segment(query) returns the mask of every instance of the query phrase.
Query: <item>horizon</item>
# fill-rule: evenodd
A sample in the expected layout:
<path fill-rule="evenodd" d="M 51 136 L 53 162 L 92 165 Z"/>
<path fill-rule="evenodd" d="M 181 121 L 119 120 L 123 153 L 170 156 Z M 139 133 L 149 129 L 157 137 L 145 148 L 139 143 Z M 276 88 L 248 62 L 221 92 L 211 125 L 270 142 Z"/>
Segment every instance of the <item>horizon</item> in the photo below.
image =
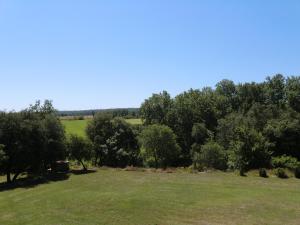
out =
<path fill-rule="evenodd" d="M 219 0 L 209 1 L 141 1 L 133 0 L 119 1 L 90 1 L 86 3 L 78 1 L 18 1 L 0 0 L 0 74 L 1 82 L 0 95 L 4 96 L 0 103 L 0 110 L 21 110 L 38 100 L 50 99 L 59 111 L 122 108 L 139 108 L 141 103 L 152 94 L 167 90 L 172 97 L 189 89 L 200 89 L 207 86 L 212 87 L 223 79 L 230 79 L 236 83 L 264 81 L 267 76 L 272 76 L 279 73 L 285 76 L 299 75 L 300 30 L 297 28 L 300 21 L 300 2 L 296 1 L 283 2 L 279 1 L 260 1 L 242 2 L 234 0 L 224 2 Z"/>

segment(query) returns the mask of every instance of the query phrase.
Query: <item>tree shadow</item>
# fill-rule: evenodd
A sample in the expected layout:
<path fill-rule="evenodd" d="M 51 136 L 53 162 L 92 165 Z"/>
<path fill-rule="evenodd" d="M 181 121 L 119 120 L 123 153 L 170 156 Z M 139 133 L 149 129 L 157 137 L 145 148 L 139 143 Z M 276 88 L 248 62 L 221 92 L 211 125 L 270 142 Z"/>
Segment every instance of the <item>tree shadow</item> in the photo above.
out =
<path fill-rule="evenodd" d="M 90 169 L 86 170 L 72 170 L 69 172 L 75 175 L 81 175 L 93 173 L 97 172 L 97 170 Z"/>
<path fill-rule="evenodd" d="M 41 184 L 45 184 L 53 182 L 62 181 L 69 179 L 70 174 L 66 173 L 57 173 L 53 174 L 48 174 L 42 177 L 26 177 L 17 179 L 15 182 L 11 183 L 5 183 L 7 182 L 0 183 L 0 192 L 11 190 L 18 188 L 32 188 L 37 186 Z"/>

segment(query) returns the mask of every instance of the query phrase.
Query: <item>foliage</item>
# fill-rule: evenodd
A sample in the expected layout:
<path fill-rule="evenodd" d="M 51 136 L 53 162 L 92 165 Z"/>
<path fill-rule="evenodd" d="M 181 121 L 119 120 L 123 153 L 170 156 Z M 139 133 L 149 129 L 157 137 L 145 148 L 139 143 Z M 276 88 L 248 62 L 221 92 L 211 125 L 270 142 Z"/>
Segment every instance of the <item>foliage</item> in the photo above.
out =
<path fill-rule="evenodd" d="M 294 170 L 300 166 L 300 162 L 295 158 L 290 156 L 284 155 L 276 157 L 272 157 L 272 161 L 271 162 L 273 167 L 276 168 L 286 168 Z"/>
<path fill-rule="evenodd" d="M 287 77 L 286 84 L 287 99 L 290 107 L 294 109 L 295 111 L 300 112 L 300 77 L 297 77 L 293 76 L 288 78 Z"/>
<path fill-rule="evenodd" d="M 142 104 L 140 110 L 140 114 L 146 125 L 158 123 L 162 124 L 166 124 L 166 119 L 170 109 L 172 105 L 172 101 L 170 96 L 166 91 L 162 91 L 164 92 L 158 94 L 154 94 Z"/>
<path fill-rule="evenodd" d="M 195 143 L 200 144 L 204 144 L 207 139 L 212 137 L 213 136 L 211 132 L 206 128 L 205 124 L 201 123 L 196 123 L 193 125 L 192 132 L 192 137 Z"/>
<path fill-rule="evenodd" d="M 274 171 L 274 173 L 277 177 L 282 178 L 288 178 L 288 177 L 284 169 L 285 168 L 276 168 Z"/>
<path fill-rule="evenodd" d="M 102 165 L 118 167 L 124 167 L 128 165 L 138 165 L 138 154 L 139 156 L 138 148 L 137 139 L 132 126 L 123 119 L 119 118 L 113 118 L 109 115 L 97 114 L 88 124 L 86 131 L 88 137 L 93 144 L 95 153 L 95 164 Z"/>
<path fill-rule="evenodd" d="M 295 172 L 294 173 L 295 177 L 300 179 L 300 167 L 299 165 L 296 169 L 295 167 Z"/>
<path fill-rule="evenodd" d="M 92 151 L 91 144 L 84 138 L 79 136 L 73 135 L 71 135 L 68 141 L 68 145 L 67 143 L 68 148 L 69 158 L 72 159 L 77 160 L 82 166 L 85 171 L 87 170 L 87 166 L 84 163 L 84 161 L 89 160 L 92 158 Z"/>
<path fill-rule="evenodd" d="M 261 167 L 268 166 L 269 161 L 271 156 L 271 152 L 269 151 L 270 143 L 265 139 L 261 133 L 250 127 L 243 125 L 239 126 L 241 127 L 236 128 L 235 132 L 235 136 L 231 142 L 230 146 L 229 161 L 229 165 L 235 169 L 239 169 L 241 176 L 248 170 L 252 168 L 257 168 Z"/>
<path fill-rule="evenodd" d="M 140 135 L 139 138 L 140 145 L 142 149 L 142 156 L 146 162 L 154 164 L 156 168 L 161 167 L 165 168 L 169 166 L 173 166 L 178 158 L 180 148 L 176 142 L 176 137 L 173 131 L 168 127 L 164 125 L 150 125 L 143 130 Z"/>
<path fill-rule="evenodd" d="M 65 141 L 64 130 L 61 124 L 54 114 L 54 111 L 50 101 L 46 101 L 42 107 L 39 102 L 27 109 L 19 113 L 14 112 L 6 113 L 0 113 L 0 143 L 4 145 L 1 151 L 1 173 L 5 173 L 7 176 L 7 182 L 15 181 L 19 175 L 24 172 L 32 174 L 44 174 L 56 160 L 64 159 L 65 155 Z M 13 178 L 11 178 L 11 174 L 15 174 Z"/>
<path fill-rule="evenodd" d="M 193 145 L 193 160 L 194 168 L 198 169 L 211 168 L 222 170 L 225 170 L 227 167 L 227 158 L 226 153 L 223 147 L 213 141 L 209 141 L 204 145 L 202 145 L 199 150 L 199 145 Z"/>
<path fill-rule="evenodd" d="M 274 152 L 274 156 L 279 156 L 285 154 L 295 157 L 300 161 L 300 150 L 299 152 L 300 140 L 299 138 L 300 134 L 300 116 L 294 112 L 285 111 L 277 118 L 269 120 L 264 130 L 265 135 L 270 141 L 274 143 L 272 150 Z"/>
<path fill-rule="evenodd" d="M 268 171 L 264 168 L 260 168 L 259 171 L 259 176 L 262 177 L 267 178 L 268 177 L 267 172 Z"/>

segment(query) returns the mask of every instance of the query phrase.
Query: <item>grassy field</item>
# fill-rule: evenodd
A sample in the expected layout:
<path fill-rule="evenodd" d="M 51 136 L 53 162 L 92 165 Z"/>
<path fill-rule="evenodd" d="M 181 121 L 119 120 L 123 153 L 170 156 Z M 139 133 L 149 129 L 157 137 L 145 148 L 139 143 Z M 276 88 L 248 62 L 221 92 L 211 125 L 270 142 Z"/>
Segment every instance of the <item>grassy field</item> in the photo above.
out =
<path fill-rule="evenodd" d="M 65 126 L 66 133 L 69 134 L 73 134 L 78 135 L 84 137 L 86 136 L 85 131 L 86 125 L 87 127 L 88 120 L 61 120 L 63 125 Z"/>
<path fill-rule="evenodd" d="M 87 119 L 83 120 L 61 120 L 64 126 L 65 126 L 66 132 L 68 134 L 75 134 L 83 137 L 87 136 L 85 134 L 85 129 L 89 120 Z M 127 122 L 133 125 L 138 125 L 142 123 L 141 119 L 126 119 Z"/>
<path fill-rule="evenodd" d="M 84 175 L 71 175 L 69 179 L 62 181 L 58 181 L 27 188 L 19 188 L 0 192 L 0 224 L 11 225 L 23 224 L 40 225 L 74 225 L 79 224 L 88 225 L 101 224 L 152 225 L 157 224 L 161 225 L 210 224 L 264 224 L 268 225 L 275 224 L 281 225 L 300 224 L 300 181 L 293 178 L 288 179 L 249 177 L 240 177 L 234 174 L 217 172 L 196 174 L 186 173 L 165 173 L 126 171 L 107 169 L 101 169 L 96 172 Z"/>

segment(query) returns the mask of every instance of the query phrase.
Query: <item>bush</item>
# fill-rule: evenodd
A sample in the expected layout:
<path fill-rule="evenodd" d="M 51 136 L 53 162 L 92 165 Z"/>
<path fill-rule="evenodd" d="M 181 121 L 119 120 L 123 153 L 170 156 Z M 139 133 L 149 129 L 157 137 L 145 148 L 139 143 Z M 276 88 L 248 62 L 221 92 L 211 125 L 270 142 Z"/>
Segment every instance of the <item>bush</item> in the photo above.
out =
<path fill-rule="evenodd" d="M 277 157 L 272 157 L 272 162 L 271 162 L 273 167 L 276 168 L 287 168 L 293 170 L 299 167 L 300 167 L 300 165 L 299 161 L 295 158 L 290 156 L 284 155 Z"/>
<path fill-rule="evenodd" d="M 284 169 L 282 168 L 276 168 L 274 171 L 275 175 L 280 178 L 288 178 L 288 177 Z"/>
<path fill-rule="evenodd" d="M 165 168 L 169 166 L 173 166 L 178 158 L 180 152 L 180 148 L 176 141 L 176 136 L 171 128 L 167 126 L 163 125 L 150 125 L 143 130 L 139 136 L 139 140 L 141 148 L 141 155 L 144 161 L 147 164 L 151 166 L 155 166 L 155 168 L 161 167 Z"/>
<path fill-rule="evenodd" d="M 87 165 L 83 162 L 86 160 L 90 160 L 92 156 L 92 147 L 90 142 L 84 138 L 76 135 L 71 135 L 68 141 L 67 146 L 68 146 L 69 158 L 72 159 L 76 160 L 82 165 L 83 169 L 83 170 L 87 171 Z"/>
<path fill-rule="evenodd" d="M 221 170 L 225 170 L 227 167 L 227 157 L 224 148 L 217 143 L 213 141 L 210 141 L 204 145 L 203 144 L 200 148 L 200 153 L 199 150 L 199 145 L 193 145 L 193 150 L 192 148 L 193 154 L 193 158 L 194 168 L 200 170 L 204 168 L 212 168 Z"/>
<path fill-rule="evenodd" d="M 295 177 L 300 179 L 300 167 L 297 167 L 294 172 Z"/>
<path fill-rule="evenodd" d="M 267 172 L 268 171 L 264 168 L 260 168 L 259 171 L 259 176 L 262 177 L 267 178 L 268 177 Z"/>

